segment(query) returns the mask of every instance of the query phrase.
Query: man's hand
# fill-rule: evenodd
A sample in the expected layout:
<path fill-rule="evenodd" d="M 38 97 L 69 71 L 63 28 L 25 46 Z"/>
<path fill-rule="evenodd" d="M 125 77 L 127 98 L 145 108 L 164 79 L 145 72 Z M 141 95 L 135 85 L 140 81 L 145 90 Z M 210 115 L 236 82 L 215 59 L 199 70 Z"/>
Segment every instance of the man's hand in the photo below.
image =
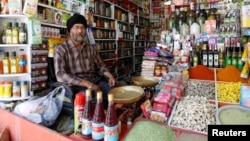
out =
<path fill-rule="evenodd" d="M 97 85 L 93 83 L 92 84 L 91 90 L 93 90 L 97 93 L 99 91 L 101 91 L 98 85 Z"/>
<path fill-rule="evenodd" d="M 109 79 L 109 86 L 111 87 L 115 86 L 116 82 L 115 78 L 112 76 L 110 76 Z"/>

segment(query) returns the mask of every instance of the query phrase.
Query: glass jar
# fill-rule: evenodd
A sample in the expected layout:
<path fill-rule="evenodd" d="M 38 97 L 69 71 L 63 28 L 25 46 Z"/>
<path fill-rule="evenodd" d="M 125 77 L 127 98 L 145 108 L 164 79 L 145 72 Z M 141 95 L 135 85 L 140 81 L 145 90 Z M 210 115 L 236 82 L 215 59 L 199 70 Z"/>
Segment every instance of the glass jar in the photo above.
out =
<path fill-rule="evenodd" d="M 101 20 L 98 18 L 96 18 L 96 27 L 101 27 Z"/>
<path fill-rule="evenodd" d="M 111 29 L 115 29 L 115 22 L 114 21 L 110 21 L 110 27 Z"/>
<path fill-rule="evenodd" d="M 107 17 L 111 17 L 111 7 L 110 6 L 106 6 L 105 10 L 105 14 Z"/>
<path fill-rule="evenodd" d="M 161 67 L 159 66 L 155 66 L 155 76 L 160 77 L 161 75 Z"/>
<path fill-rule="evenodd" d="M 99 15 L 105 16 L 105 11 L 106 7 L 105 9 L 105 3 L 104 2 L 100 2 L 99 5 L 99 13 L 100 11 Z"/>
<path fill-rule="evenodd" d="M 109 27 L 109 20 L 104 20 L 104 28 L 108 29 Z"/>
<path fill-rule="evenodd" d="M 99 15 L 100 11 L 99 13 L 99 3 L 100 2 L 96 1 L 94 3 L 94 13 L 98 15 Z"/>

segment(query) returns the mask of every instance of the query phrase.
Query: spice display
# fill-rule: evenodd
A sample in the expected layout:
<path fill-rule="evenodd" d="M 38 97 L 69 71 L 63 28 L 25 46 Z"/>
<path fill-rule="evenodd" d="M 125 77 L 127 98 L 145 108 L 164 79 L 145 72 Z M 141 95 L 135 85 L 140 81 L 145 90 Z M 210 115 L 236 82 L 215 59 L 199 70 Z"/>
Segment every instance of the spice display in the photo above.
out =
<path fill-rule="evenodd" d="M 201 80 L 190 80 L 186 82 L 188 83 L 187 84 L 184 90 L 184 92 L 183 96 L 194 96 L 205 97 L 209 100 L 215 100 L 215 82 L 211 81 Z"/>
<path fill-rule="evenodd" d="M 217 72 L 217 81 L 232 82 L 238 82 L 247 83 L 247 80 L 243 78 L 240 77 L 241 71 L 236 67 L 232 65 L 228 66 L 226 66 L 226 67 L 222 69 Z"/>
<path fill-rule="evenodd" d="M 250 111 L 244 111 L 240 109 L 236 109 L 237 108 L 233 109 L 226 109 L 221 111 L 219 115 L 220 123 L 223 124 L 234 124 L 238 125 L 240 124 L 245 125 L 249 125 L 250 123 Z"/>
<path fill-rule="evenodd" d="M 241 83 L 239 82 L 230 82 L 228 83 L 217 83 L 217 88 L 218 100 L 221 101 L 226 102 L 239 103 L 240 95 L 240 91 Z"/>
<path fill-rule="evenodd" d="M 172 129 L 167 126 L 158 124 L 158 123 L 151 121 L 139 121 L 134 124 L 129 132 L 125 138 L 124 141 L 141 141 L 139 140 L 146 141 L 151 141 L 155 140 L 164 141 L 174 141 L 175 139 L 175 133 Z"/>
<path fill-rule="evenodd" d="M 214 80 L 214 71 L 203 65 L 198 65 L 189 69 L 189 75 L 190 79 L 194 79 L 205 80 Z"/>
<path fill-rule="evenodd" d="M 195 131 L 200 132 L 206 132 L 207 134 L 207 125 L 216 123 L 215 117 L 216 109 L 214 104 L 210 104 L 205 97 L 193 96 L 185 96 L 187 97 L 183 97 L 181 101 L 178 102 L 176 107 L 172 112 L 173 115 L 170 121 L 170 125 Z"/>

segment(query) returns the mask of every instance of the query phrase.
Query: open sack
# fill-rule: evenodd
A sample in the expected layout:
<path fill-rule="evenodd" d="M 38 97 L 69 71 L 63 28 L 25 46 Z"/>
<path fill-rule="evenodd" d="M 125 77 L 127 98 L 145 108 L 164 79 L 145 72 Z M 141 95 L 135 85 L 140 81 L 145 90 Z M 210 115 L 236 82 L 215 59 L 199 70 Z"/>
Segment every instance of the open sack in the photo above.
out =
<path fill-rule="evenodd" d="M 14 113 L 18 115 L 26 118 L 34 122 L 48 127 L 53 125 L 58 117 L 62 109 L 63 105 L 64 98 L 66 90 L 64 86 L 58 86 L 50 92 L 49 93 L 48 95 L 40 97 L 36 97 L 21 103 L 17 105 L 16 106 L 13 112 Z"/>

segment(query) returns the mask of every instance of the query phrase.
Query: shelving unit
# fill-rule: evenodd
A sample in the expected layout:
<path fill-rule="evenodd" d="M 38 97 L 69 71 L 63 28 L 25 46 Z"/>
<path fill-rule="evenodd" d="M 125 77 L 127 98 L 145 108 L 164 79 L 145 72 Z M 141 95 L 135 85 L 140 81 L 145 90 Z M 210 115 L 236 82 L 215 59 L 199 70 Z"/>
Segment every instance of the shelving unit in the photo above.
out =
<path fill-rule="evenodd" d="M 150 40 L 153 40 L 159 43 L 161 42 L 161 32 L 165 30 L 167 25 L 166 26 L 167 21 L 166 19 L 168 16 L 167 9 L 165 5 L 164 7 L 164 0 L 152 0 L 151 9 L 150 8 L 151 13 L 150 18 L 150 31 L 151 35 L 150 36 Z"/>
<path fill-rule="evenodd" d="M 124 77 L 140 71 L 140 66 L 142 62 L 142 57 L 146 46 L 146 42 L 149 38 L 148 30 L 145 29 L 149 27 L 149 18 L 147 14 L 145 14 L 145 8 L 143 8 L 143 2 L 137 2 L 129 0 L 124 1 L 121 3 L 118 1 L 113 1 L 113 3 L 107 0 L 105 0 L 102 2 L 95 0 L 94 5 L 93 21 L 94 21 L 93 27 L 93 32 L 96 44 L 96 47 L 104 60 L 106 64 L 110 69 L 113 75 L 117 77 L 117 79 L 121 79 Z M 101 7 L 105 6 L 105 8 Z"/>
<path fill-rule="evenodd" d="M 0 44 L 0 51 L 3 52 L 9 52 L 10 55 L 12 51 L 13 52 L 16 52 L 16 56 L 23 55 L 24 53 L 27 57 L 26 59 L 27 67 L 27 72 L 23 73 L 9 74 L 0 74 L 0 78 L 1 82 L 9 82 L 20 81 L 20 82 L 24 81 L 28 81 L 28 96 L 22 97 L 12 97 L 14 96 L 8 97 L 0 97 L 0 101 L 13 101 L 22 100 L 30 98 L 33 94 L 33 92 L 31 89 L 31 58 L 31 31 L 27 28 L 28 26 L 29 17 L 25 15 L 7 15 L 1 14 L 0 17 L 0 25 L 3 25 L 3 23 L 11 22 L 13 26 L 14 21 L 15 22 L 16 22 L 20 25 L 21 22 L 24 23 L 27 30 L 27 36 L 28 34 L 27 41 L 29 43 L 25 44 Z M 12 94 L 12 89 L 11 92 Z"/>
<path fill-rule="evenodd" d="M 51 37 L 56 38 L 61 38 L 66 37 L 66 24 L 67 18 L 69 18 L 73 13 L 73 12 L 45 4 L 41 3 L 38 3 L 38 9 L 37 16 L 41 22 L 42 29 L 43 35 L 42 34 L 43 39 L 42 44 L 36 45 L 31 45 L 32 50 L 31 51 L 32 60 L 31 65 L 31 71 L 32 69 L 31 77 L 32 85 L 31 83 L 31 88 L 35 93 L 47 89 L 48 85 L 47 84 L 48 75 L 47 77 L 47 65 L 48 67 L 47 57 L 53 57 L 51 51 L 55 44 L 53 42 L 53 47 L 49 46 L 49 44 L 51 45 L 50 41 L 49 41 Z M 56 15 L 60 13 L 61 19 L 62 20 L 56 21 Z"/>

